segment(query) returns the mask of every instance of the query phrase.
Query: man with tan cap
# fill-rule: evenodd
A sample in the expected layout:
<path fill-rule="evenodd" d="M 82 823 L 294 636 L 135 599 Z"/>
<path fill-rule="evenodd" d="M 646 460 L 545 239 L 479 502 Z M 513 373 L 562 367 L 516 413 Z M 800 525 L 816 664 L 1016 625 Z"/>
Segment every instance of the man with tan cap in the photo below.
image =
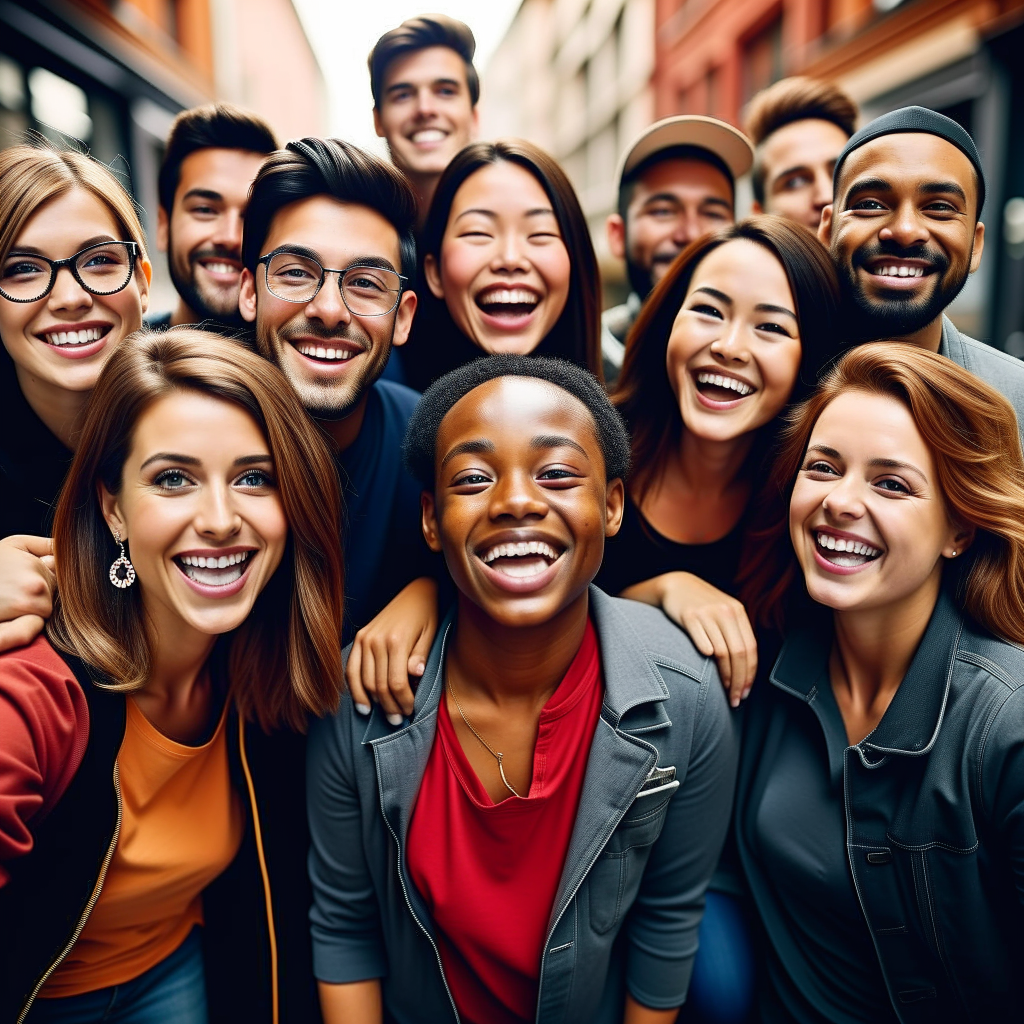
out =
<path fill-rule="evenodd" d="M 606 221 L 610 251 L 615 257 L 625 260 L 631 292 L 626 303 L 606 311 L 603 316 L 602 347 L 606 380 L 613 382 L 621 366 L 626 335 L 636 319 L 642 303 L 678 254 L 691 242 L 734 222 L 735 180 L 750 170 L 753 160 L 753 147 L 743 134 L 723 121 L 700 115 L 684 115 L 662 119 L 645 130 L 627 150 L 618 169 L 618 209 Z"/>

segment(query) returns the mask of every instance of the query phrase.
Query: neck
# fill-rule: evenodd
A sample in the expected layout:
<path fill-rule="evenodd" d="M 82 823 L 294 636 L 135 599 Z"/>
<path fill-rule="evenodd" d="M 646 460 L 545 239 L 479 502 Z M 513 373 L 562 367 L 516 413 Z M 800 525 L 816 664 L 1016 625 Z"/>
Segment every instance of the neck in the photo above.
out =
<path fill-rule="evenodd" d="M 172 313 L 170 321 L 170 327 L 198 324 L 200 319 L 193 309 L 192 310 L 179 295 L 178 303 Z"/>
<path fill-rule="evenodd" d="M 317 421 L 334 441 L 339 451 L 344 451 L 352 445 L 359 436 L 365 416 L 366 407 L 369 395 L 369 388 L 361 397 L 355 407 L 341 419 L 333 420 L 325 420 L 321 419 Z"/>
<path fill-rule="evenodd" d="M 585 589 L 578 598 L 549 621 L 530 627 L 512 627 L 497 623 L 460 593 L 455 633 L 449 652 L 447 668 L 463 691 L 481 693 L 496 703 L 512 700 L 537 701 L 550 696 L 564 677 L 582 642 L 588 617 L 588 593 Z"/>
<path fill-rule="evenodd" d="M 44 424 L 64 446 L 73 451 L 91 391 L 71 391 L 41 380 L 19 366 L 15 366 L 19 386 L 28 404 Z"/>
<path fill-rule="evenodd" d="M 690 491 L 711 495 L 720 495 L 732 489 L 737 482 L 753 443 L 753 433 L 747 433 L 732 439 L 721 441 L 709 440 L 697 437 L 689 431 L 684 430 L 675 461 L 675 469 Z"/>
<path fill-rule="evenodd" d="M 437 185 L 440 179 L 440 174 L 421 174 L 408 171 L 404 171 L 413 188 L 417 199 L 417 220 L 416 227 L 419 232 L 425 224 Z"/>
<path fill-rule="evenodd" d="M 141 691 L 151 697 L 157 697 L 170 703 L 187 702 L 199 679 L 203 668 L 215 644 L 217 637 L 197 631 L 179 620 L 158 626 L 149 618 L 152 659 L 150 677 Z"/>
<path fill-rule="evenodd" d="M 917 592 L 897 604 L 864 611 L 836 612 L 834 616 L 835 630 L 835 651 L 842 665 L 849 690 L 865 695 L 865 703 L 870 703 L 872 696 L 883 691 L 894 691 L 904 677 L 919 646 L 937 602 L 941 583 L 941 566 Z"/>
<path fill-rule="evenodd" d="M 901 337 L 898 340 L 916 345 L 921 348 L 937 354 L 940 348 L 942 335 L 942 313 L 936 319 L 918 331 Z"/>

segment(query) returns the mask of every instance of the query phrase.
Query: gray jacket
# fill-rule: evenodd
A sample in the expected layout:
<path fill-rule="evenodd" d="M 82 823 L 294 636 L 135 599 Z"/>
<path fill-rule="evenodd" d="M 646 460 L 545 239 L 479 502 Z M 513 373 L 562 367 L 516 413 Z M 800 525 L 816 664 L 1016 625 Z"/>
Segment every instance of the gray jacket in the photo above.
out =
<path fill-rule="evenodd" d="M 621 1020 L 625 988 L 648 1007 L 671 1008 L 685 1001 L 707 886 L 728 827 L 737 758 L 736 740 L 717 670 L 658 609 L 610 597 L 591 586 L 589 606 L 598 637 L 605 694 L 542 957 L 536 1021 L 541 1024 L 591 1024 Z M 315 722 L 309 737 L 307 798 L 311 829 L 312 929 L 316 977 L 333 984 L 381 977 L 386 1021 L 405 1023 L 459 1021 L 441 965 L 433 922 L 407 871 L 407 841 L 412 810 L 434 740 L 438 705 L 442 697 L 444 646 L 453 617 L 449 616 L 435 640 L 410 720 L 393 729 L 376 707 L 368 720 L 357 715 L 347 694 L 336 716 Z"/>
<path fill-rule="evenodd" d="M 1024 439 L 1024 362 L 1010 354 L 961 333 L 944 314 L 939 353 L 968 370 L 997 390 L 1008 400 L 1015 410 L 1019 429 Z"/>

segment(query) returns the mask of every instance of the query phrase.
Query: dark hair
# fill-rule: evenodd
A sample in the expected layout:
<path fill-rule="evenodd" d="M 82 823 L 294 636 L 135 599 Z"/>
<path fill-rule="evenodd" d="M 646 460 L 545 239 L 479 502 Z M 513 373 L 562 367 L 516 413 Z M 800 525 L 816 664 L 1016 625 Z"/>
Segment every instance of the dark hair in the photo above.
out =
<path fill-rule="evenodd" d="M 118 345 L 101 373 L 86 414 L 79 443 L 56 510 L 53 534 L 59 592 L 47 634 L 57 648 L 79 657 L 100 674 L 103 686 L 125 692 L 137 689 L 148 680 L 152 660 L 139 587 L 118 591 L 108 583 L 108 569 L 116 550 L 96 493 L 99 482 L 115 495 L 121 490 L 123 469 L 138 421 L 153 402 L 175 392 L 192 392 L 230 402 L 244 409 L 261 428 L 273 458 L 277 486 L 290 531 L 283 561 L 256 600 L 248 619 L 228 637 L 227 675 L 240 713 L 268 730 L 282 725 L 303 731 L 307 713 L 322 715 L 335 710 L 343 681 L 340 640 L 343 608 L 343 564 L 339 533 L 342 503 L 330 450 L 279 369 L 233 342 L 199 329 L 178 327 L 159 334 L 139 331 Z"/>
<path fill-rule="evenodd" d="M 456 193 L 467 179 L 480 169 L 503 161 L 518 165 L 530 173 L 543 188 L 551 203 L 570 259 L 570 281 L 566 306 L 555 325 L 535 350 L 535 354 L 569 360 L 589 370 L 599 379 L 603 377 L 600 346 L 600 281 L 598 265 L 586 219 L 568 177 L 555 160 L 541 149 L 524 140 L 505 140 L 491 143 L 479 142 L 468 145 L 455 156 L 440 178 L 421 238 L 424 256 L 431 255 L 440 263 L 441 248 Z M 452 338 L 459 333 L 445 309 L 438 319 L 443 325 L 434 344 L 443 345 L 446 332 Z"/>
<path fill-rule="evenodd" d="M 371 90 L 375 108 L 380 109 L 384 78 L 391 63 L 400 57 L 430 47 L 441 46 L 452 50 L 461 57 L 465 65 L 467 83 L 472 106 L 476 107 L 480 92 L 479 76 L 473 64 L 476 42 L 470 27 L 462 22 L 442 14 L 430 14 L 409 19 L 380 37 L 368 56 Z"/>
<path fill-rule="evenodd" d="M 732 171 L 720 156 L 705 147 L 687 144 L 681 144 L 664 148 L 651 154 L 622 176 L 618 189 L 617 212 L 624 222 L 634 194 L 636 185 L 644 174 L 652 167 L 669 160 L 688 160 L 704 162 L 718 170 L 726 179 L 735 194 L 735 181 Z"/>
<path fill-rule="evenodd" d="M 825 408 L 838 396 L 854 391 L 891 397 L 908 409 L 935 462 L 937 491 L 953 522 L 978 530 L 973 542 L 958 565 L 957 601 L 961 608 L 986 630 L 1013 643 L 1024 644 L 1024 462 L 1016 417 L 1008 401 L 989 385 L 946 358 L 904 342 L 871 342 L 851 349 L 840 359 L 811 398 L 791 412 L 769 485 L 779 497 L 778 516 L 753 538 L 740 587 L 753 621 L 782 628 L 797 599 L 808 599 L 788 534 L 788 510 L 793 487 L 813 429 Z"/>
<path fill-rule="evenodd" d="M 188 156 L 199 150 L 211 148 L 235 149 L 261 154 L 270 154 L 279 147 L 272 129 L 265 121 L 256 115 L 226 103 L 216 103 L 185 110 L 177 115 L 170 130 L 158 176 L 158 195 L 160 206 L 170 215 L 180 178 L 181 165 Z"/>
<path fill-rule="evenodd" d="M 287 204 L 321 195 L 330 196 L 342 202 L 368 207 L 383 216 L 395 229 L 399 237 L 401 265 L 399 269 L 406 277 L 413 277 L 416 265 L 415 227 L 417 206 L 415 195 L 404 176 L 391 165 L 343 140 L 308 137 L 291 142 L 270 156 L 260 169 L 251 187 L 243 231 L 242 264 L 255 274 L 257 261 L 274 217 Z"/>
<path fill-rule="evenodd" d="M 680 254 L 645 303 L 627 338 L 623 367 L 612 398 L 632 433 L 633 496 L 639 501 L 660 476 L 670 454 L 680 443 L 683 427 L 677 400 L 666 373 L 666 351 L 672 326 L 688 292 L 695 270 L 709 253 L 732 240 L 747 240 L 764 248 L 780 262 L 786 274 L 796 306 L 802 350 L 798 375 L 791 401 L 798 401 L 813 388 L 822 369 L 839 350 L 835 337 L 838 288 L 836 273 L 826 250 L 807 229 L 776 216 L 756 216 L 694 242 Z M 778 422 L 761 429 L 751 454 L 752 465 L 759 465 L 770 450 L 778 429 Z"/>
<path fill-rule="evenodd" d="M 835 125 L 849 137 L 854 134 L 859 111 L 856 102 L 835 83 L 802 76 L 795 76 L 780 80 L 757 94 L 750 102 L 745 113 L 745 130 L 755 147 L 755 158 L 751 174 L 754 197 L 760 203 L 764 204 L 766 171 L 762 161 L 762 146 L 766 139 L 775 132 L 788 124 L 803 120 L 825 120 Z"/>
<path fill-rule="evenodd" d="M 607 479 L 624 478 L 628 470 L 630 453 L 629 436 L 622 419 L 595 376 L 573 363 L 558 359 L 506 354 L 499 354 L 474 360 L 453 370 L 433 383 L 422 396 L 408 424 L 403 445 L 403 453 L 407 466 L 428 491 L 434 488 L 437 436 L 443 419 L 457 402 L 478 387 L 494 379 L 510 376 L 533 378 L 548 382 L 572 395 L 588 409 L 595 423 L 597 438 L 602 451 Z"/>

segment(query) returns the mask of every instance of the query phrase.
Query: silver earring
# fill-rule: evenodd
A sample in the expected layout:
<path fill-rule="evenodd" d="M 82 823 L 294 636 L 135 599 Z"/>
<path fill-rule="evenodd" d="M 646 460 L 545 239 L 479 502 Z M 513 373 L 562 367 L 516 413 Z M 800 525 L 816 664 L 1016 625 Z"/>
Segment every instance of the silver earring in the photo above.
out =
<path fill-rule="evenodd" d="M 124 547 L 118 530 L 114 530 L 114 538 L 120 549 L 120 555 L 112 564 L 109 571 L 109 577 L 111 584 L 120 589 L 125 589 L 129 587 L 135 582 L 136 574 L 134 567 L 126 555 Z"/>
<path fill-rule="evenodd" d="M 954 549 L 952 552 L 952 553 L 951 557 L 955 557 L 958 555 L 958 551 Z"/>

